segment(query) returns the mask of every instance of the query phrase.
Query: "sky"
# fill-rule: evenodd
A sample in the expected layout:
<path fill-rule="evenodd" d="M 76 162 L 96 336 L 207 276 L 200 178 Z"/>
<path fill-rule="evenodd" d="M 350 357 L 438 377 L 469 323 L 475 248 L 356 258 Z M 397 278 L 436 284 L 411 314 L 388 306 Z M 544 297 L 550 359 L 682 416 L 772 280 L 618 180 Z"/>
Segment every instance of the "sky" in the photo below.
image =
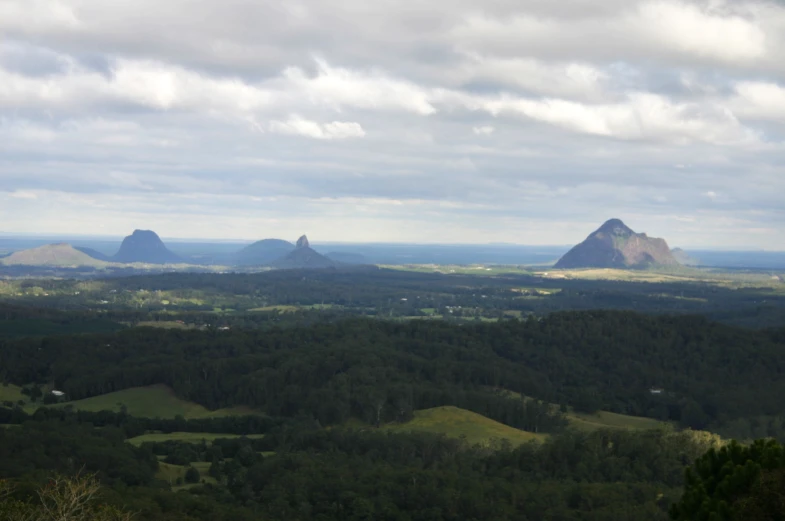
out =
<path fill-rule="evenodd" d="M 785 250 L 785 1 L 665 0 L 286 0 L 0 0 L 0 233 L 49 233 L 123 236 L 137 228 L 152 229 L 164 237 L 232 239 L 296 238 L 304 232 L 314 241 L 370 242 L 568 244 L 579 242 L 608 218 L 621 218 L 634 230 L 665 238 L 673 246 L 698 248 L 731 247 Z"/>

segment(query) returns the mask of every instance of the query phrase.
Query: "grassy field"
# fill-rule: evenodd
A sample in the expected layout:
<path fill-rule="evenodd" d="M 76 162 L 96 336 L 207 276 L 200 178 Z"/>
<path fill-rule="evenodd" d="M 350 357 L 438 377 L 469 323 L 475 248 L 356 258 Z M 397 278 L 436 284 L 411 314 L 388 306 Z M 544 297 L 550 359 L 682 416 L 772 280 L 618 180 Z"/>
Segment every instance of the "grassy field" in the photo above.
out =
<path fill-rule="evenodd" d="M 159 462 L 159 469 L 156 475 L 156 478 L 169 483 L 174 491 L 186 489 L 199 484 L 186 484 L 176 485 L 178 478 L 184 480 L 187 469 L 186 466 L 177 465 Z M 207 462 L 194 462 L 190 465 L 200 471 L 201 479 L 207 483 L 215 484 L 216 480 L 207 474 L 211 463 Z"/>
<path fill-rule="evenodd" d="M 241 407 L 211 411 L 198 404 L 180 399 L 166 385 L 155 385 L 146 387 L 133 388 L 76 401 L 66 402 L 60 406 L 71 405 L 78 410 L 96 411 L 107 410 L 120 411 L 123 404 L 126 408 L 129 415 L 140 417 L 163 418 L 173 418 L 179 415 L 189 419 L 254 414 L 259 414 L 249 408 Z"/>
<path fill-rule="evenodd" d="M 626 415 L 605 411 L 599 411 L 593 414 L 579 413 L 569 408 L 565 415 L 571 427 L 582 430 L 613 429 L 622 429 L 645 430 L 663 428 L 669 423 L 660 421 L 650 418 Z M 514 399 L 521 399 L 522 395 L 516 392 L 499 389 L 505 395 Z M 558 409 L 557 405 L 551 404 L 554 410 Z M 525 400 L 532 400 L 528 396 Z"/>
<path fill-rule="evenodd" d="M 203 439 L 208 443 L 216 439 L 225 438 L 237 438 L 242 436 L 235 434 L 215 433 L 172 432 L 174 433 L 150 433 L 138 436 L 127 440 L 131 444 L 140 447 L 142 443 L 149 442 L 176 441 L 194 443 L 201 443 Z M 251 434 L 246 437 L 258 439 L 265 436 L 262 434 Z"/>
<path fill-rule="evenodd" d="M 421 431 L 445 434 L 446 436 L 458 438 L 464 437 L 468 443 L 487 445 L 494 440 L 507 439 L 514 447 L 530 441 L 545 439 L 545 435 L 526 432 L 505 425 L 470 411 L 451 406 L 444 406 L 435 408 L 415 411 L 413 420 L 404 424 L 388 424 L 381 428 L 385 430 L 395 432 Z"/>
<path fill-rule="evenodd" d="M 647 430 L 661 428 L 669 424 L 654 419 L 620 414 L 604 411 L 600 411 L 594 414 L 587 414 L 570 412 L 566 415 L 569 421 L 571 426 L 582 430 L 616 429 Z"/>
<path fill-rule="evenodd" d="M 168 329 L 192 329 L 196 327 L 191 324 L 187 324 L 175 321 L 142 321 L 137 324 L 137 327 L 152 327 Z"/>
<path fill-rule="evenodd" d="M 25 401 L 29 398 L 21 393 L 21 388 L 14 385 L 10 384 L 8 385 L 0 385 L 0 402 L 7 401 L 11 401 L 15 403 L 19 400 L 25 400 Z"/>
<path fill-rule="evenodd" d="M 280 313 L 291 312 L 297 311 L 299 309 L 297 306 L 285 305 L 270 305 L 272 306 L 267 306 L 250 309 L 249 311 L 254 312 L 271 312 L 276 311 Z"/>

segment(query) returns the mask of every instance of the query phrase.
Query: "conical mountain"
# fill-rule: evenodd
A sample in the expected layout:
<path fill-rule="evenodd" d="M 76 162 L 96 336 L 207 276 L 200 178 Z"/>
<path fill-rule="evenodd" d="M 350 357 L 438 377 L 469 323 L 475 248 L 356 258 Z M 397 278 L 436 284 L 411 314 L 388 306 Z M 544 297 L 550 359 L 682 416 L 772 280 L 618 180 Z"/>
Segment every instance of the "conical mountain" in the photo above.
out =
<path fill-rule="evenodd" d="M 553 266 L 560 269 L 583 268 L 642 268 L 660 266 L 678 265 L 678 263 L 664 239 L 648 237 L 645 233 L 636 233 L 628 227 L 619 219 L 610 219 L 590 235 L 582 242 L 571 249 Z"/>
<path fill-rule="evenodd" d="M 279 239 L 263 239 L 247 246 L 237 253 L 234 261 L 236 265 L 247 266 L 268 265 L 274 261 L 283 257 L 295 249 L 295 245 L 290 242 Z"/>
<path fill-rule="evenodd" d="M 135 230 L 132 234 L 124 239 L 119 250 L 112 259 L 114 262 L 129 263 L 141 263 L 164 264 L 180 263 L 184 261 L 178 256 L 170 251 L 155 232 L 148 230 Z"/>
<path fill-rule="evenodd" d="M 310 247 L 307 237 L 304 235 L 298 239 L 295 249 L 283 257 L 272 263 L 273 267 L 281 269 L 325 268 L 334 267 L 335 263 L 325 256 L 317 252 Z"/>
<path fill-rule="evenodd" d="M 66 243 L 57 243 L 15 252 L 8 256 L 0 259 L 0 265 L 14 265 L 60 267 L 103 267 L 108 265 L 108 262 L 96 259 L 77 249 Z"/>

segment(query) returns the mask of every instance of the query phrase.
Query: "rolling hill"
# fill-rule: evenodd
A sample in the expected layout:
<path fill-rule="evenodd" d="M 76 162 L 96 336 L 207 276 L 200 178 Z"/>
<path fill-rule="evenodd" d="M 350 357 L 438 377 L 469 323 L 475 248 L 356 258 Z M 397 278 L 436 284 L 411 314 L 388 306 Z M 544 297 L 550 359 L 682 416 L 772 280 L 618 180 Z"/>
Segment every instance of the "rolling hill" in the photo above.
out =
<path fill-rule="evenodd" d="M 295 248 L 295 245 L 287 241 L 279 239 L 263 239 L 247 246 L 235 254 L 234 265 L 245 266 L 268 265 L 292 252 Z"/>
<path fill-rule="evenodd" d="M 75 410 L 96 411 L 106 410 L 119 411 L 124 405 L 129 415 L 154 418 L 173 418 L 179 415 L 187 419 L 240 415 L 255 414 L 253 410 L 245 407 L 241 407 L 211 411 L 201 405 L 181 399 L 174 395 L 171 389 L 164 385 L 151 385 L 153 386 L 131 388 L 80 400 L 68 402 L 62 405 L 71 405 Z"/>
<path fill-rule="evenodd" d="M 111 263 L 96 259 L 66 243 L 57 243 L 20 251 L 13 253 L 5 258 L 0 259 L 0 264 L 5 265 L 15 265 L 38 266 L 71 268 L 72 267 L 93 267 L 98 268 L 107 266 Z"/>
<path fill-rule="evenodd" d="M 443 434 L 449 437 L 464 438 L 470 444 L 490 445 L 494 440 L 507 439 L 514 447 L 532 441 L 542 441 L 547 435 L 533 433 L 520 430 L 503 424 L 476 413 L 453 406 L 442 406 L 413 412 L 415 417 L 409 422 L 384 425 L 382 429 L 393 432 L 426 432 Z"/>

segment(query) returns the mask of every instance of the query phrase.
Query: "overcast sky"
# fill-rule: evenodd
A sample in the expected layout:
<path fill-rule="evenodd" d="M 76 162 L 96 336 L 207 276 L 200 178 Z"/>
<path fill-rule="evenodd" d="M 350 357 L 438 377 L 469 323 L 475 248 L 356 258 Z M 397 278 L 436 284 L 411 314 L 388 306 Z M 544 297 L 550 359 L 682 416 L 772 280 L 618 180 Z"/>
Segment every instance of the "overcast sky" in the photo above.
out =
<path fill-rule="evenodd" d="M 785 3 L 776 1 L 476 0 L 0 0 L 0 232 L 125 235 L 135 228 L 150 228 L 165 237 L 261 239 L 275 236 L 291 240 L 305 232 L 315 241 L 567 244 L 579 241 L 608 218 L 620 217 L 633 229 L 666 238 L 672 246 L 785 249 Z"/>

